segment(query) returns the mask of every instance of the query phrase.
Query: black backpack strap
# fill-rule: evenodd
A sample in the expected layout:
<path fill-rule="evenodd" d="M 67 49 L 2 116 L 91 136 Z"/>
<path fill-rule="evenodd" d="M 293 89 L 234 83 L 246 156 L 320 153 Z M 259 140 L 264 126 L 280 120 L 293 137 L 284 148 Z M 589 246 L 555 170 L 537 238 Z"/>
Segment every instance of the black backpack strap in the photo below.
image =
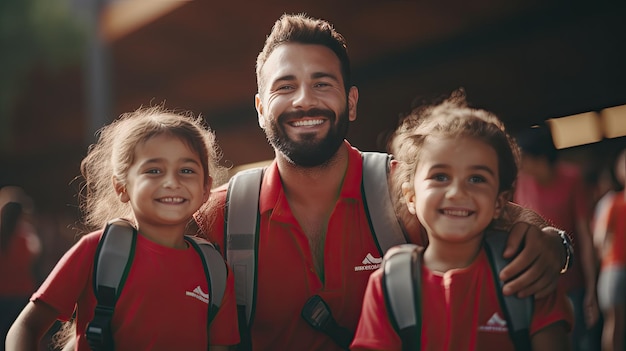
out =
<path fill-rule="evenodd" d="M 131 223 L 124 219 L 114 219 L 107 223 L 97 248 L 94 260 L 93 275 L 93 287 L 97 302 L 94 318 L 88 325 L 86 331 L 86 337 L 92 351 L 113 350 L 114 346 L 110 324 L 116 303 L 124 284 L 133 261 L 136 243 L 137 231 Z"/>
<path fill-rule="evenodd" d="M 257 261 L 258 231 L 260 218 L 259 211 L 259 200 L 264 168 L 252 168 L 237 173 L 230 180 L 227 192 L 224 229 L 225 233 L 224 245 L 226 259 L 234 274 L 240 336 L 241 341 L 237 350 L 251 350 L 250 329 L 254 312 L 256 280 L 257 271 L 256 266 Z"/>
<path fill-rule="evenodd" d="M 503 296 L 502 289 L 504 283 L 499 277 L 499 272 L 507 265 L 510 260 L 505 260 L 502 256 L 505 248 L 509 233 L 503 231 L 487 230 L 484 237 L 487 256 L 488 256 L 494 277 L 494 279 L 497 283 L 497 293 L 500 305 L 504 312 L 507 323 L 508 331 L 517 351 L 531 350 L 530 327 L 533 313 L 534 301 L 532 296 L 522 299 L 513 295 Z"/>
<path fill-rule="evenodd" d="M 402 350 L 421 350 L 421 313 L 422 309 L 421 302 L 422 298 L 421 287 L 421 264 L 423 248 L 413 244 L 403 244 L 389 249 L 383 258 L 383 267 L 382 286 L 390 321 L 402 340 Z"/>
<path fill-rule="evenodd" d="M 392 156 L 386 153 L 372 152 L 362 152 L 363 163 L 362 188 L 363 200 L 370 228 L 381 254 L 383 254 L 390 248 L 394 246 L 407 243 L 408 241 L 400 224 L 396 215 L 388 184 L 388 176 L 390 164 Z"/>
<path fill-rule="evenodd" d="M 207 326 L 209 326 L 217 313 L 222 302 L 225 292 L 228 272 L 225 261 L 213 244 L 201 238 L 192 236 L 185 236 L 186 241 L 198 252 L 202 261 L 209 288 L 209 297 L 208 320 Z"/>
<path fill-rule="evenodd" d="M 354 337 L 354 332 L 338 324 L 334 318 L 329 307 L 320 295 L 315 295 L 308 299 L 301 311 L 301 316 L 312 328 L 325 334 L 331 338 L 342 350 L 349 350 L 350 345 Z"/>

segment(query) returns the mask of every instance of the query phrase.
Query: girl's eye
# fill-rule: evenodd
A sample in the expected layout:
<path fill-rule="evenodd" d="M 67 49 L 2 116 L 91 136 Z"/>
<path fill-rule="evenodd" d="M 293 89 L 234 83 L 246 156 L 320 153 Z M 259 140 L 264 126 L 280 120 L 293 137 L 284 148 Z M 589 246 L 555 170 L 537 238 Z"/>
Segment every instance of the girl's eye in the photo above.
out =
<path fill-rule="evenodd" d="M 160 174 L 161 172 L 161 170 L 157 169 L 149 169 L 144 173 L 153 174 Z"/>
<path fill-rule="evenodd" d="M 438 181 L 446 181 L 450 178 L 445 174 L 443 174 L 439 173 L 441 174 L 436 174 L 432 176 L 432 179 Z"/>
<path fill-rule="evenodd" d="M 186 168 L 181 170 L 181 173 L 186 174 L 191 174 L 195 173 L 194 169 Z"/>
<path fill-rule="evenodd" d="M 476 176 L 471 176 L 469 180 L 472 183 L 482 183 L 486 182 L 486 179 L 482 176 L 474 175 Z"/>

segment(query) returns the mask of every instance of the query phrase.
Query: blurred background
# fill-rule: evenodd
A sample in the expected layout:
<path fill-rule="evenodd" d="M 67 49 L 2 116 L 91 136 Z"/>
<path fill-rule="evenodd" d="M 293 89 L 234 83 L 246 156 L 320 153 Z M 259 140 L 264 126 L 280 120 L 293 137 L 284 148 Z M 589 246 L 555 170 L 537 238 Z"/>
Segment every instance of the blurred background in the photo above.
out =
<path fill-rule="evenodd" d="M 614 150 L 624 147 L 626 131 L 626 1 L 495 0 L 445 0 L 436 2 L 377 0 L 228 1 L 100 0 L 1 0 L 0 11 L 0 186 L 11 185 L 21 187 L 32 198 L 36 212 L 36 226 L 44 244 L 39 273 L 43 278 L 79 233 L 75 227 L 80 214 L 77 207 L 79 165 L 97 129 L 122 113 L 164 102 L 167 108 L 188 110 L 204 116 L 216 133 L 223 152 L 223 165 L 235 167 L 272 158 L 273 153 L 259 127 L 253 101 L 256 92 L 255 60 L 275 20 L 282 14 L 303 12 L 329 21 L 347 38 L 355 82 L 360 92 L 357 120 L 351 125 L 348 140 L 360 149 L 383 151 L 386 134 L 395 127 L 399 114 L 409 110 L 414 100 L 445 94 L 464 86 L 470 103 L 497 113 L 512 132 L 549 120 L 562 155 L 588 169 L 595 169 L 605 163 Z"/>

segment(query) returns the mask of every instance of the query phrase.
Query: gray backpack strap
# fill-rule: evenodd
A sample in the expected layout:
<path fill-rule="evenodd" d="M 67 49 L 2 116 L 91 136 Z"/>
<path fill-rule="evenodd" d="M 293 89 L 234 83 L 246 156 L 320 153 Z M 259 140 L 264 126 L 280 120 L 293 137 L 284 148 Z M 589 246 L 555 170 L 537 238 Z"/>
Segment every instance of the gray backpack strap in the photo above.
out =
<path fill-rule="evenodd" d="M 505 260 L 502 255 L 506 246 L 509 233 L 503 231 L 487 230 L 484 237 L 486 250 L 497 286 L 498 297 L 507 321 L 507 327 L 511 338 L 514 342 L 516 350 L 531 350 L 530 328 L 533 312 L 533 307 L 534 300 L 532 296 L 525 298 L 519 298 L 513 295 L 506 296 L 502 294 L 502 288 L 504 283 L 499 277 L 499 272 L 507 265 L 510 260 Z"/>
<path fill-rule="evenodd" d="M 389 163 L 392 157 L 389 154 L 376 152 L 362 152 L 363 160 L 363 169 L 362 192 L 364 196 L 364 202 L 368 216 L 370 227 L 382 255 L 390 248 L 397 245 L 403 244 L 408 242 L 406 237 L 396 215 L 388 184 Z"/>
<path fill-rule="evenodd" d="M 100 291 L 103 287 L 114 289 L 116 298 L 119 297 L 122 288 L 133 258 L 137 232 L 133 225 L 127 220 L 118 218 L 108 222 L 106 226 L 99 244 L 94 269 L 94 283 L 96 292 Z"/>
<path fill-rule="evenodd" d="M 97 351 L 114 350 L 114 345 L 111 327 L 111 322 L 116 302 L 120 294 L 133 261 L 136 243 L 137 232 L 133 225 L 127 220 L 119 218 L 109 221 L 106 225 L 98 244 L 94 258 L 93 275 L 93 288 L 97 303 L 95 308 L 94 317 L 87 326 L 85 334 L 91 349 Z"/>
<path fill-rule="evenodd" d="M 423 248 L 413 244 L 403 244 L 389 249 L 383 258 L 383 272 L 382 283 L 385 300 L 389 314 L 389 318 L 402 340 L 403 350 L 419 350 L 421 345 L 421 260 Z"/>
<path fill-rule="evenodd" d="M 209 304 L 208 324 L 209 326 L 217 313 L 222 302 L 225 292 L 228 272 L 225 261 L 222 256 L 217 250 L 213 244 L 203 239 L 192 236 L 186 236 L 186 239 L 198 253 L 202 260 L 209 287 Z"/>
<path fill-rule="evenodd" d="M 234 273 L 236 298 L 238 306 L 245 306 L 245 321 L 248 326 L 251 322 L 254 307 L 254 294 L 256 282 L 256 261 L 257 232 L 259 217 L 259 203 L 260 189 L 263 176 L 264 168 L 254 168 L 239 172 L 231 178 L 227 192 L 225 222 L 225 245 L 226 259 Z"/>

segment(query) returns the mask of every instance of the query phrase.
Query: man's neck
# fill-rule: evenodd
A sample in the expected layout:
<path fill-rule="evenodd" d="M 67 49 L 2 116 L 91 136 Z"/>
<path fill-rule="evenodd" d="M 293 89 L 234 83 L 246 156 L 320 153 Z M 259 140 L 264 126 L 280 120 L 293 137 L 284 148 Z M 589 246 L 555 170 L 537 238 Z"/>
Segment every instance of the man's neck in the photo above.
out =
<path fill-rule="evenodd" d="M 327 204 L 332 203 L 334 208 L 335 201 L 338 197 L 348 166 L 348 149 L 342 144 L 332 158 L 322 165 L 314 167 L 303 167 L 295 165 L 287 160 L 277 152 L 277 164 L 285 193 L 290 204 L 293 202 L 302 204 L 309 203 Z"/>

